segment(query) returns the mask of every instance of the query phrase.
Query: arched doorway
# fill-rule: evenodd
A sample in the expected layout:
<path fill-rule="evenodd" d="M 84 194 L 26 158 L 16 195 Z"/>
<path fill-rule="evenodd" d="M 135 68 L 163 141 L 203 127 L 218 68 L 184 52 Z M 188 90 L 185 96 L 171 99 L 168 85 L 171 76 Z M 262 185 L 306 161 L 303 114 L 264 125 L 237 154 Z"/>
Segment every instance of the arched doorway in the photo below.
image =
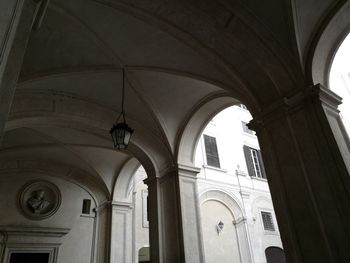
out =
<path fill-rule="evenodd" d="M 284 263 L 286 262 L 284 252 L 281 248 L 277 247 L 267 247 L 265 251 L 267 263 Z"/>
<path fill-rule="evenodd" d="M 139 249 L 138 256 L 138 262 L 143 263 L 149 263 L 150 261 L 150 251 L 149 247 L 141 247 L 143 248 Z"/>

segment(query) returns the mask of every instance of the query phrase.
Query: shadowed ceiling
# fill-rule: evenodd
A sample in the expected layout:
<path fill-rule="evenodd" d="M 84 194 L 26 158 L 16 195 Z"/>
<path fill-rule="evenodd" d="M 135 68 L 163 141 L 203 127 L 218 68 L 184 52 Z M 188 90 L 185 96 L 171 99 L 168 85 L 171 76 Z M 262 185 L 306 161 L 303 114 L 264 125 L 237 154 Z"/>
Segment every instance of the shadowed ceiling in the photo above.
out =
<path fill-rule="evenodd" d="M 150 148 L 151 158 L 160 159 L 162 155 L 168 155 L 176 161 L 175 153 L 182 133 L 192 115 L 207 102 L 221 96 L 231 97 L 243 101 L 254 111 L 305 85 L 303 73 L 304 64 L 316 31 L 319 26 L 335 5 L 332 0 L 258 1 L 214 1 L 204 0 L 200 1 L 120 0 L 84 0 L 58 1 L 52 0 L 40 28 L 32 32 L 25 57 L 9 124 L 0 155 L 10 159 L 47 159 L 78 168 L 99 179 L 112 192 L 113 184 L 121 168 L 132 156 L 127 152 L 118 152 L 112 149 L 108 130 L 120 111 L 122 79 L 121 68 L 126 69 L 126 108 L 127 120 L 136 126 L 133 143 L 143 149 Z M 83 128 L 90 118 L 95 130 Z M 214 113 L 208 112 L 208 118 Z M 216 110 L 223 106 L 218 104 Z"/>

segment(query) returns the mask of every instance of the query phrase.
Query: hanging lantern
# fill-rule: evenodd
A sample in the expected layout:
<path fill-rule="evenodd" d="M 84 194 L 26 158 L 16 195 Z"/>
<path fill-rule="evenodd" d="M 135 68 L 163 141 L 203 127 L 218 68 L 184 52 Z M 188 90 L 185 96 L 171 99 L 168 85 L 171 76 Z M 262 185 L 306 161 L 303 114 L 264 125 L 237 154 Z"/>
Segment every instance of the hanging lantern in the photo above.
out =
<path fill-rule="evenodd" d="M 125 149 L 127 148 L 132 134 L 134 130 L 131 128 L 126 124 L 124 106 L 125 85 L 125 73 L 123 68 L 122 73 L 123 77 L 122 94 L 122 99 L 121 112 L 118 118 L 117 119 L 116 124 L 114 124 L 110 131 L 110 133 L 112 137 L 114 148 L 121 149 Z M 123 118 L 123 122 L 118 122 L 121 117 Z"/>
<path fill-rule="evenodd" d="M 133 128 L 132 130 L 126 123 L 122 122 L 123 123 L 118 123 L 114 125 L 113 126 L 110 131 L 110 133 L 112 137 L 114 145 L 115 148 L 120 149 L 126 149 L 129 143 L 131 136 L 133 132 Z"/>

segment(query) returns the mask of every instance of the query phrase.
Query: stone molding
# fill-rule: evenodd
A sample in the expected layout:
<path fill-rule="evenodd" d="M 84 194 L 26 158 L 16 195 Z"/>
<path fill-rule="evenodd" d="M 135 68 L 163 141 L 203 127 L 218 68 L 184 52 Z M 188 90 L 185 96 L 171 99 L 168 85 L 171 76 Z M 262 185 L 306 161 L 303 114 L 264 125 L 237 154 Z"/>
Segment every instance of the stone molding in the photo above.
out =
<path fill-rule="evenodd" d="M 59 248 L 62 243 L 62 237 L 69 233 L 70 229 L 66 228 L 31 227 L 5 226 L 0 226 L 0 235 L 2 248 L 0 252 L 0 258 L 3 260 L 0 262 L 10 262 L 11 255 L 15 253 L 44 253 L 49 255 L 48 263 L 56 263 L 58 258 L 58 254 Z"/>
<path fill-rule="evenodd" d="M 193 179 L 197 179 L 197 175 L 200 171 L 201 169 L 197 167 L 178 164 L 177 168 L 173 167 L 170 167 L 162 172 L 162 175 L 158 177 L 148 177 L 142 181 L 148 185 L 153 183 L 156 181 L 160 182 L 158 183 L 163 183 L 172 178 L 175 176 L 181 177 L 185 177 Z"/>
<path fill-rule="evenodd" d="M 68 228 L 58 228 L 38 227 L 28 227 L 8 226 L 0 226 L 0 233 L 4 233 L 8 236 L 36 236 L 57 237 L 62 237 L 67 234 L 69 233 L 70 229 Z"/>
<path fill-rule="evenodd" d="M 247 221 L 247 217 L 245 216 L 241 216 L 243 217 L 240 217 L 232 221 L 235 226 L 238 226 L 246 222 Z"/>
<path fill-rule="evenodd" d="M 113 201 L 110 203 L 112 207 L 112 209 L 123 209 L 128 210 L 133 209 L 133 204 L 128 202 L 114 201 Z"/>
<path fill-rule="evenodd" d="M 285 97 L 271 104 L 265 109 L 259 113 L 255 115 L 253 120 L 248 124 L 249 129 L 257 131 L 266 124 L 271 122 L 284 116 L 287 114 L 296 110 L 299 108 L 317 104 L 325 106 L 333 111 L 338 112 L 340 111 L 336 108 L 342 103 L 342 98 L 332 91 L 326 88 L 319 84 L 317 84 L 306 89 L 298 92 L 288 97 Z"/>

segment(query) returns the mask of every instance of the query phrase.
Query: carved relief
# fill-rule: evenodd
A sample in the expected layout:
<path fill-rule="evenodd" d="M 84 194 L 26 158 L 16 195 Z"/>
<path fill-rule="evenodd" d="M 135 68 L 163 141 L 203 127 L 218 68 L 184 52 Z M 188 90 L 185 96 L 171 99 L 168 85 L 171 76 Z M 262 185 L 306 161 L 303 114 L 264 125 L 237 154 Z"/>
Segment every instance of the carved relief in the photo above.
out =
<path fill-rule="evenodd" d="M 58 209 L 60 205 L 61 201 L 61 195 L 59 189 L 53 184 L 47 181 L 32 181 L 21 189 L 19 193 L 19 205 L 24 215 L 30 219 L 39 220 L 47 218 L 53 215 Z"/>

